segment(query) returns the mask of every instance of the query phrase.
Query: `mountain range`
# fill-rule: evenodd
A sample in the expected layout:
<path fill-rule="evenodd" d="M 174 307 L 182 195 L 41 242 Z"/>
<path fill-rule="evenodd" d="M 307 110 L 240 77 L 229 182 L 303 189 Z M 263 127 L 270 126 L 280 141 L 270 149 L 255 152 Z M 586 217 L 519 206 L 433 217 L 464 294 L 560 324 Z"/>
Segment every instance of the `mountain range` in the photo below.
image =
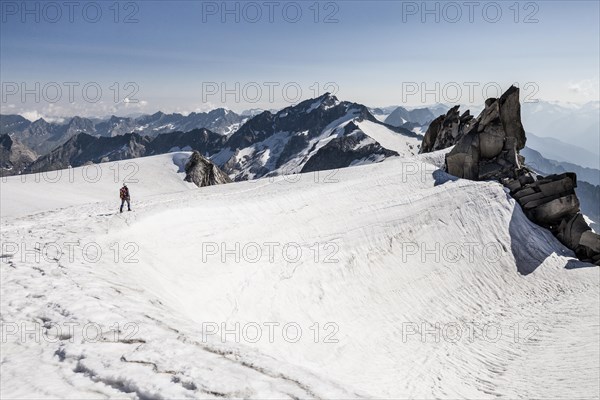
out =
<path fill-rule="evenodd" d="M 541 101 L 534 102 L 524 102 L 522 108 L 522 120 L 527 129 L 528 138 L 532 138 L 530 145 L 536 139 L 531 136 L 532 132 L 537 138 L 556 139 L 586 151 L 578 157 L 576 152 L 568 152 L 555 141 L 554 153 L 550 157 L 561 161 L 570 161 L 579 160 L 578 164 L 588 167 L 599 168 L 600 158 L 600 101 L 594 101 L 581 105 L 576 104 Z M 543 149 L 533 146 L 532 147 L 544 153 Z M 567 159 L 560 159 L 559 157 L 567 155 Z"/>
<path fill-rule="evenodd" d="M 199 113 L 194 112 L 187 115 L 177 113 L 167 114 L 160 112 L 150 115 L 143 115 L 135 118 L 111 116 L 107 119 L 100 120 L 75 116 L 64 123 L 48 122 L 41 118 L 32 122 L 18 115 L 0 115 L 0 134 L 7 134 L 26 146 L 39 155 L 44 155 L 59 146 L 65 143 L 71 138 L 79 133 L 85 133 L 92 136 L 101 137 L 114 137 L 129 133 L 136 133 L 143 136 L 155 137 L 161 134 L 179 131 L 189 131 L 199 128 L 206 128 L 221 135 L 229 135 L 236 131 L 249 117 L 239 115 L 227 109 L 219 108 L 209 112 Z"/>
<path fill-rule="evenodd" d="M 243 116 L 222 108 L 205 113 L 194 113 L 187 115 L 158 113 L 133 117 L 111 117 L 102 121 L 74 116 L 66 124 L 50 123 L 42 119 L 32 122 L 18 115 L 0 115 L 0 156 L 2 176 L 47 171 L 95 163 L 128 159 L 180 150 L 194 150 L 209 158 L 232 179 L 238 181 L 262 177 L 341 168 L 349 166 L 378 162 L 393 156 L 409 156 L 418 153 L 422 136 L 418 133 L 426 131 L 432 119 L 450 109 L 443 105 L 412 109 L 400 107 L 369 108 L 360 104 L 340 100 L 328 93 L 320 97 L 311 99 L 278 111 L 249 110 Z M 589 165 L 594 158 L 593 152 L 551 138 L 541 137 L 528 133 L 527 146 L 522 151 L 528 165 L 541 174 L 558 174 L 570 171 L 577 173 L 579 184 L 577 188 L 585 214 L 596 221 L 600 220 L 597 197 L 600 187 L 600 170 L 579 165 Z M 577 164 L 564 160 L 576 160 Z"/>
<path fill-rule="evenodd" d="M 339 168 L 380 161 L 391 156 L 418 154 L 421 137 L 407 129 L 390 126 L 377 120 L 364 105 L 339 100 L 334 96 L 326 94 L 318 98 L 308 100 L 286 108 L 274 114 L 268 111 L 263 112 L 248 120 L 232 135 L 224 135 L 205 128 L 160 134 L 156 136 L 141 135 L 135 132 L 112 136 L 91 135 L 84 132 L 78 132 L 47 154 L 41 156 L 25 168 L 25 172 L 32 173 L 80 166 L 85 164 L 120 160 L 164 153 L 176 150 L 195 150 L 208 157 L 234 180 L 247 180 L 269 175 L 277 175 Z M 138 121 L 153 123 L 152 119 L 140 117 Z"/>

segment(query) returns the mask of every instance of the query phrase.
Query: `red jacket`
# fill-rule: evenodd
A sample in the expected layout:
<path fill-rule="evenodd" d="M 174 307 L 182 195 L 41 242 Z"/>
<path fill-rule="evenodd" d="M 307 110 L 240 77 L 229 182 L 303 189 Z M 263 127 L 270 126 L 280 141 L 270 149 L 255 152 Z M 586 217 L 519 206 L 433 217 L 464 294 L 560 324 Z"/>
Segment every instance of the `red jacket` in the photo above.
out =
<path fill-rule="evenodd" d="M 128 188 L 124 186 L 120 190 L 120 198 L 123 200 L 129 200 L 130 197 L 129 194 Z"/>

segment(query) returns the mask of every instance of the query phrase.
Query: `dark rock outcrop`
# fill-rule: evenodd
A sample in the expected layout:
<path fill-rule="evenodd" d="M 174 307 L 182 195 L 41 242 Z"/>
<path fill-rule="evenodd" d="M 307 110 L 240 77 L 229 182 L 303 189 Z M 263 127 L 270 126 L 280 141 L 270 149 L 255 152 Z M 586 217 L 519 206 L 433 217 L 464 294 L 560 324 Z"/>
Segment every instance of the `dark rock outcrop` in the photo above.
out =
<path fill-rule="evenodd" d="M 425 134 L 421 148 L 421 152 L 425 153 L 442 149 L 452 146 L 455 143 L 471 128 L 473 117 L 467 109 L 461 116 L 458 112 L 459 106 L 455 106 L 449 110 L 446 114 L 438 117 L 431 122 L 428 129 Z"/>
<path fill-rule="evenodd" d="M 506 186 L 530 220 L 550 230 L 561 242 L 574 251 L 580 259 L 600 265 L 600 236 L 592 231 L 585 221 L 580 211 L 580 203 L 575 191 L 577 184 L 576 174 L 568 172 L 556 175 L 542 176 L 524 166 L 524 159 L 518 152 L 525 147 L 526 139 L 525 132 L 522 125 L 519 98 L 519 89 L 513 86 L 498 99 L 492 98 L 486 101 L 486 107 L 475 120 L 466 112 L 459 117 L 458 105 L 432 122 L 423 140 L 420 152 L 428 152 L 454 146 L 446 155 L 446 168 L 447 172 L 460 178 L 475 180 L 497 180 Z"/>
<path fill-rule="evenodd" d="M 525 132 L 520 121 L 519 89 L 513 86 L 498 99 L 487 99 L 485 108 L 479 116 L 473 120 L 467 116 L 458 118 L 458 107 L 451 109 L 448 114 L 453 113 L 454 120 L 451 129 L 442 130 L 436 138 L 435 145 L 448 147 L 447 144 L 454 142 L 455 146 L 448 154 L 446 158 L 447 172 L 458 177 L 476 180 L 510 178 L 516 178 L 516 173 L 521 167 L 517 152 L 524 147 L 526 141 Z"/>
<path fill-rule="evenodd" d="M 0 135 L 0 176 L 18 175 L 22 173 L 28 165 L 32 163 L 37 157 L 35 153 L 26 146 L 10 137 L 7 133 L 3 135 Z"/>
<path fill-rule="evenodd" d="M 226 174 L 210 161 L 202 156 L 199 152 L 194 151 L 185 165 L 186 176 L 184 180 L 195 184 L 196 186 L 201 187 L 233 182 Z"/>
<path fill-rule="evenodd" d="M 600 236 L 592 231 L 580 211 L 580 201 L 575 191 L 577 184 L 577 178 L 575 173 L 568 173 L 545 176 L 538 175 L 533 178 L 531 173 L 523 172 L 519 179 L 507 179 L 503 182 L 510 190 L 511 195 L 517 200 L 530 220 L 550 230 L 564 245 L 573 250 L 579 259 L 600 265 Z M 530 179 L 522 179 L 526 176 Z"/>
<path fill-rule="evenodd" d="M 507 181 L 506 185 L 511 189 L 511 194 L 519 203 L 522 207 L 525 213 L 530 219 L 547 228 L 552 228 L 561 223 L 564 219 L 569 219 L 577 214 L 580 208 L 579 201 L 575 193 L 576 181 L 576 176 L 572 172 L 559 175 L 551 175 L 546 177 L 538 176 L 538 179 L 530 183 L 521 184 L 520 180 Z"/>

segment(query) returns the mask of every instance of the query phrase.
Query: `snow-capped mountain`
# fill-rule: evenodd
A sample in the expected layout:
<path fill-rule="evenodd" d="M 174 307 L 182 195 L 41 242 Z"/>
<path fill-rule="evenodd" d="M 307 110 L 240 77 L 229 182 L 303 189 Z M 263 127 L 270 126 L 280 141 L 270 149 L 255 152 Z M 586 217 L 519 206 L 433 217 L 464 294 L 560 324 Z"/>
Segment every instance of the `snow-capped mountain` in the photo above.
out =
<path fill-rule="evenodd" d="M 27 168 L 27 172 L 38 172 L 80 166 L 85 164 L 119 160 L 182 150 L 195 150 L 208 157 L 225 171 L 232 179 L 239 180 L 251 179 L 268 175 L 293 174 L 301 172 L 342 168 L 348 166 L 382 161 L 386 157 L 415 155 L 418 151 L 421 137 L 405 129 L 392 127 L 377 120 L 364 105 L 340 101 L 334 96 L 326 94 L 318 98 L 306 101 L 273 114 L 266 111 L 250 119 L 231 135 L 221 135 L 205 128 L 184 132 L 164 133 L 154 137 L 130 133 L 110 137 L 89 135 L 81 132 L 46 155 L 42 156 Z M 171 123 L 173 116 L 155 114 L 139 118 L 138 122 L 148 124 Z"/>
<path fill-rule="evenodd" d="M 297 105 L 285 108 L 276 113 L 264 112 L 256 116 L 241 126 L 239 130 L 229 137 L 223 149 L 210 158 L 235 180 L 253 179 L 267 175 L 294 174 L 308 171 L 339 168 L 360 164 L 380 161 L 391 156 L 417 154 L 421 137 L 403 128 L 396 128 L 382 123 L 375 118 L 364 105 L 348 102 L 340 101 L 333 95 L 327 93 L 320 97 L 304 101 Z"/>
<path fill-rule="evenodd" d="M 251 108 L 253 109 L 249 109 L 242 111 L 240 115 L 244 116 L 245 117 L 253 117 L 257 115 L 261 114 L 266 111 L 268 111 L 272 113 L 275 113 L 279 110 L 273 109 Z"/>
<path fill-rule="evenodd" d="M 127 133 L 136 133 L 143 136 L 155 137 L 161 134 L 178 131 L 185 132 L 201 128 L 205 128 L 222 135 L 231 135 L 247 118 L 225 109 L 220 108 L 204 113 L 191 113 L 185 116 L 177 113 L 167 114 L 160 112 L 150 115 L 143 115 L 137 118 L 112 116 L 104 120 L 76 117 L 71 118 L 64 124 L 50 123 L 42 119 L 31 122 L 22 117 L 15 115 L 0 115 L 0 134 L 9 134 L 31 148 L 38 154 L 43 155 L 63 144 L 78 133 L 85 133 L 89 135 L 103 137 L 111 137 L 123 135 Z"/>
<path fill-rule="evenodd" d="M 230 110 L 222 108 L 218 108 L 207 112 L 200 113 L 192 112 L 186 116 L 177 113 L 171 114 L 167 114 L 160 112 L 150 115 L 143 116 L 135 119 L 135 131 L 140 134 L 155 136 L 162 133 L 167 133 L 175 131 L 188 131 L 199 128 L 205 128 L 217 133 L 224 135 L 228 135 L 236 131 L 239 126 L 248 118 L 241 116 Z"/>
<path fill-rule="evenodd" d="M 19 116 L 13 115 L 0 115 L 0 134 L 7 134 L 28 147 L 37 154 L 45 154 L 54 148 L 62 144 L 68 140 L 73 136 L 81 132 L 95 132 L 94 124 L 90 119 L 78 117 L 72 117 L 66 124 L 50 123 L 41 118 L 35 121 L 31 122 Z"/>

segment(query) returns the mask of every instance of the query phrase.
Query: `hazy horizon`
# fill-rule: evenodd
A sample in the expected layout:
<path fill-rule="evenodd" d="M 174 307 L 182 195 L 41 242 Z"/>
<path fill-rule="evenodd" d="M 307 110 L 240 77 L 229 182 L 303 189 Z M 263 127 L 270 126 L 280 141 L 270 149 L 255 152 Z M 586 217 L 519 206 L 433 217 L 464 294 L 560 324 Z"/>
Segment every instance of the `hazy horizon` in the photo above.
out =
<path fill-rule="evenodd" d="M 376 107 L 391 105 L 421 106 L 438 103 L 482 104 L 486 97 L 495 97 L 515 82 L 520 86 L 525 101 L 539 99 L 581 104 L 599 100 L 600 29 L 598 1 L 497 3 L 491 2 L 427 2 L 356 1 L 322 2 L 167 2 L 77 3 L 71 9 L 62 3 L 24 2 L 3 2 L 0 44 L 2 87 L 1 112 L 55 117 L 121 115 L 161 111 L 187 113 L 226 107 L 237 112 L 250 108 L 279 109 L 329 91 L 341 99 Z"/>

